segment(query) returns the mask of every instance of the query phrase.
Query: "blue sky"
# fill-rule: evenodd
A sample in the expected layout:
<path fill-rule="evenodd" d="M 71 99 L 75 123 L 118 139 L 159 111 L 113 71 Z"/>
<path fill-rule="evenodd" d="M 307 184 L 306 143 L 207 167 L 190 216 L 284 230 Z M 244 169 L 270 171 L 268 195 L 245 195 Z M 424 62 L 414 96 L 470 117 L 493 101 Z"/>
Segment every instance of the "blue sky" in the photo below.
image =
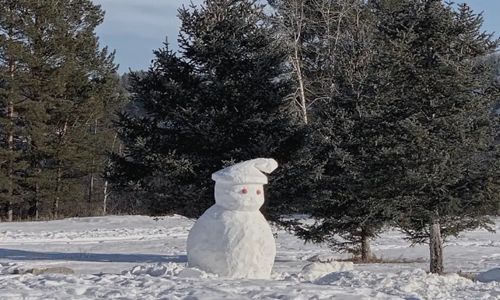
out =
<path fill-rule="evenodd" d="M 101 4 L 106 13 L 104 22 L 97 30 L 102 46 L 107 46 L 112 50 L 116 50 L 115 62 L 120 65 L 120 72 L 126 72 L 130 69 L 134 70 L 147 69 L 153 58 L 152 51 L 161 47 L 167 36 L 170 44 L 175 48 L 178 30 L 180 23 L 177 17 L 177 10 L 180 6 L 189 4 L 190 0 L 93 0 L 94 4 Z M 466 0 L 457 2 L 466 2 L 477 12 L 483 11 L 485 20 L 484 29 L 488 31 L 494 31 L 499 37 L 500 29 L 500 0 Z M 203 0 L 193 0 L 194 4 L 199 4 Z"/>

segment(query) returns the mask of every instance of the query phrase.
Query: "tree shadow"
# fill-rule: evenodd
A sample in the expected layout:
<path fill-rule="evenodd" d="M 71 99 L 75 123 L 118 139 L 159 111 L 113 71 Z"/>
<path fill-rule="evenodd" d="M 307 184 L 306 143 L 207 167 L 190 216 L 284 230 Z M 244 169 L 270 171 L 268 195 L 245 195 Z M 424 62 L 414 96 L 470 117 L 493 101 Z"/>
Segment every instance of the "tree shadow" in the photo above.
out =
<path fill-rule="evenodd" d="M 76 253 L 54 252 L 42 252 L 8 249 L 4 249 L 0 248 L 0 259 L 19 260 L 62 260 L 71 261 L 94 262 L 119 262 L 142 263 L 167 262 L 183 263 L 187 262 L 187 255 L 166 255 L 144 254 L 124 254 L 102 253 Z"/>

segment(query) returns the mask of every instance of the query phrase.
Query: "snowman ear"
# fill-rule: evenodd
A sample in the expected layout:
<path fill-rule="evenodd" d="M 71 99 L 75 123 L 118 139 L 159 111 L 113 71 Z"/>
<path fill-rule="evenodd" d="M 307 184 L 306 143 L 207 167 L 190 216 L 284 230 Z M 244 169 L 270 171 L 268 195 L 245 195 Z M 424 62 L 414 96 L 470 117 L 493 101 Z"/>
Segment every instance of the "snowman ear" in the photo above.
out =
<path fill-rule="evenodd" d="M 273 159 L 261 158 L 251 160 L 242 162 L 218 171 L 212 174 L 212 179 L 217 182 L 221 183 L 238 184 L 254 183 L 267 184 L 269 179 L 262 173 L 270 173 L 275 170 L 278 166 L 277 162 Z"/>
<path fill-rule="evenodd" d="M 269 174 L 270 173 L 274 171 L 278 166 L 277 162 L 273 159 L 260 158 L 252 160 L 253 165 L 260 171 L 264 172 Z"/>

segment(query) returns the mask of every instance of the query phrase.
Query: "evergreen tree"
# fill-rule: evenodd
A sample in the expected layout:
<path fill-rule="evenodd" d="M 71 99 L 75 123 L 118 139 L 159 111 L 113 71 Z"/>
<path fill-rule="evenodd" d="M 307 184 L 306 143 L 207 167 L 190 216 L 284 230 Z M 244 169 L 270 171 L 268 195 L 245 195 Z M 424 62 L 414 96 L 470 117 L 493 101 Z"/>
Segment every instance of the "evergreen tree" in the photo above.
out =
<path fill-rule="evenodd" d="M 27 20 L 26 7 L 32 3 L 28 1 L 2 1 L 1 5 L 4 10 L 0 17 L 0 26 L 2 30 L 0 36 L 0 74 L 2 83 L 0 96 L 2 101 L 2 128 L 1 161 L 3 174 L 2 179 L 2 198 L 6 199 L 7 209 L 7 219 L 11 221 L 14 214 L 14 210 L 19 211 L 25 199 L 30 199 L 30 190 L 33 186 L 28 178 L 39 173 L 36 167 L 32 167 L 36 156 L 31 145 L 38 145 L 38 156 L 42 156 L 43 146 L 39 143 L 34 142 L 35 136 L 43 140 L 43 121 L 46 117 L 41 102 L 36 100 L 46 94 L 38 78 L 34 79 L 33 72 L 40 72 L 40 68 L 31 72 L 31 64 L 36 58 L 30 46 L 30 33 L 36 32 L 35 24 L 33 19 Z M 39 89 L 35 96 L 34 89 Z"/>
<path fill-rule="evenodd" d="M 45 215 L 50 214 L 56 218 L 62 209 L 61 204 L 66 203 L 65 209 L 67 214 L 77 214 L 85 194 L 85 186 L 82 180 L 90 171 L 92 150 L 100 146 L 92 143 L 92 135 L 88 128 L 93 121 L 103 115 L 103 106 L 118 102 L 120 97 L 116 92 L 118 85 L 118 80 L 115 75 L 116 68 L 112 62 L 114 56 L 108 54 L 106 49 L 100 50 L 94 30 L 103 21 L 103 11 L 89 0 L 55 1 L 35 1 L 31 0 L 13 1 L 4 0 L 0 5 L 9 9 L 2 15 L 0 26 L 2 30 L 0 45 L 2 56 L 0 63 L 2 78 L 11 78 L 12 84 L 6 85 L 5 94 L 4 103 L 13 103 L 15 122 L 8 120 L 7 124 L 14 124 L 14 131 L 7 131 L 6 139 L 14 133 L 15 146 L 21 154 L 22 164 L 12 169 L 20 183 L 14 193 L 22 202 L 19 207 L 19 217 L 26 217 L 26 210 L 36 218 L 42 209 Z M 12 194 L 8 188 L 8 194 Z"/>
<path fill-rule="evenodd" d="M 174 212 L 196 217 L 213 203 L 211 173 L 231 163 L 258 157 L 273 157 L 282 163 L 286 158 L 285 141 L 294 125 L 290 110 L 283 99 L 289 92 L 289 84 L 282 76 L 284 64 L 284 54 L 275 40 L 275 35 L 264 12 L 264 7 L 251 0 L 217 0 L 205 2 L 201 7 L 180 8 L 179 14 L 182 24 L 179 37 L 180 57 L 172 52 L 167 46 L 154 52 L 156 57 L 150 69 L 144 74 L 133 74 L 131 80 L 132 102 L 136 108 L 134 114 L 122 114 L 118 123 L 121 140 L 125 143 L 124 155 L 114 155 L 111 178 L 115 185 L 115 189 L 135 193 L 136 203 L 128 203 L 131 210 L 146 205 L 147 211 L 155 214 Z"/>
<path fill-rule="evenodd" d="M 94 79 L 95 88 L 95 97 L 98 97 L 97 103 L 100 105 L 98 113 L 93 115 L 94 121 L 87 129 L 91 136 L 87 142 L 90 156 L 87 161 L 92 162 L 87 167 L 88 176 L 86 196 L 87 200 L 88 214 L 95 214 L 97 213 L 106 214 L 108 210 L 108 200 L 110 192 L 108 188 L 108 182 L 104 175 L 105 170 L 109 165 L 109 153 L 113 153 L 118 151 L 121 143 L 114 125 L 117 110 L 121 109 L 128 98 L 128 92 L 120 85 L 120 78 L 117 74 L 106 71 L 112 66 L 112 61 L 108 61 L 108 66 L 104 65 L 102 69 L 102 75 L 98 80 Z"/>
<path fill-rule="evenodd" d="M 302 47 L 303 74 L 307 74 L 308 90 L 315 97 L 310 111 L 306 142 L 300 154 L 301 160 L 298 166 L 302 171 L 302 188 L 306 190 L 308 196 L 290 205 L 311 215 L 317 222 L 309 226 L 295 225 L 298 234 L 307 241 L 320 242 L 328 242 L 332 248 L 350 252 L 360 256 L 363 262 L 371 259 L 370 240 L 377 235 L 388 220 L 380 203 L 380 167 L 376 158 L 376 146 L 381 135 L 375 129 L 377 119 L 373 102 L 375 81 L 373 67 L 378 59 L 373 48 L 373 18 L 365 1 L 351 0 L 333 2 L 327 1 L 300 1 L 304 7 L 304 22 Z"/>
<path fill-rule="evenodd" d="M 498 96 L 498 89 L 492 86 L 490 64 L 485 63 L 485 58 L 497 49 L 498 42 L 481 30 L 482 16 L 473 13 L 467 5 L 461 5 L 457 8 L 438 0 L 400 1 L 371 1 L 378 20 L 376 49 L 380 50 L 381 62 L 377 72 L 380 80 L 374 102 L 387 109 L 380 111 L 380 120 L 385 128 L 385 136 L 381 144 L 385 149 L 379 161 L 384 161 L 386 176 L 392 178 L 384 187 L 386 198 L 385 206 L 391 207 L 390 215 L 413 242 L 430 242 L 430 272 L 443 273 L 443 238 L 479 226 L 488 227 L 489 220 L 486 216 L 494 212 L 495 202 L 494 193 L 500 177 L 498 147 L 494 142 L 498 119 L 492 118 L 491 109 Z"/>

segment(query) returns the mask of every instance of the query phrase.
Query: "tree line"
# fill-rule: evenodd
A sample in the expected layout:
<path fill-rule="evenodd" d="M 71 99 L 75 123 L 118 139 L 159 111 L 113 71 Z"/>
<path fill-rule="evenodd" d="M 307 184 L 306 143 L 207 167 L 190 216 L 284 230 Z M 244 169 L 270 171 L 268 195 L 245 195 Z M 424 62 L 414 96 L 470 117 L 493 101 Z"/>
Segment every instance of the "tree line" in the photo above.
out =
<path fill-rule="evenodd" d="M 367 262 L 373 258 L 369 243 L 387 226 L 397 226 L 413 243 L 429 242 L 432 272 L 443 273 L 442 255 L 443 239 L 471 228 L 490 228 L 490 216 L 498 211 L 500 194 L 499 123 L 498 40 L 482 30 L 483 17 L 464 5 L 446 4 L 439 0 L 398 1 L 386 0 L 269 0 L 266 6 L 254 0 L 219 0 L 181 7 L 177 12 L 182 24 L 177 40 L 177 53 L 167 44 L 154 51 L 155 58 L 148 70 L 128 74 L 121 81 L 128 87 L 128 93 L 121 88 L 111 53 L 99 49 L 93 29 L 102 21 L 102 11 L 88 1 L 68 1 L 83 9 L 75 18 L 75 31 L 68 35 L 70 10 L 33 1 L 4 1 L 12 6 L 10 17 L 0 17 L 1 34 L 0 47 L 2 118 L 1 185 L 4 214 L 27 213 L 43 206 L 45 215 L 56 218 L 63 204 L 65 215 L 101 213 L 110 204 L 113 212 L 158 214 L 177 213 L 196 218 L 213 203 L 213 185 L 209 174 L 233 163 L 258 157 L 274 157 L 281 166 L 270 180 L 264 212 L 267 217 L 292 230 L 307 241 L 328 243 L 335 249 L 351 252 Z M 50 12 L 46 27 L 16 28 Z M 306 225 L 297 216 L 306 214 L 316 222 Z M 40 50 L 31 42 L 40 35 Z M 96 183 L 102 193 L 92 198 Z M 130 98 L 123 108 L 123 98 Z"/>
<path fill-rule="evenodd" d="M 20 1 L 2 0 L 0 4 L 0 142 L 0 217 L 4 220 L 33 219 L 94 214 L 102 210 L 100 203 L 106 192 L 106 181 L 102 179 L 102 170 L 109 160 L 105 153 L 111 150 L 118 139 L 112 125 L 116 107 L 123 101 L 124 92 L 120 88 L 114 57 L 106 48 L 100 49 L 94 29 L 103 21 L 104 12 L 89 0 L 53 1 L 40 1 L 24 0 Z"/>

